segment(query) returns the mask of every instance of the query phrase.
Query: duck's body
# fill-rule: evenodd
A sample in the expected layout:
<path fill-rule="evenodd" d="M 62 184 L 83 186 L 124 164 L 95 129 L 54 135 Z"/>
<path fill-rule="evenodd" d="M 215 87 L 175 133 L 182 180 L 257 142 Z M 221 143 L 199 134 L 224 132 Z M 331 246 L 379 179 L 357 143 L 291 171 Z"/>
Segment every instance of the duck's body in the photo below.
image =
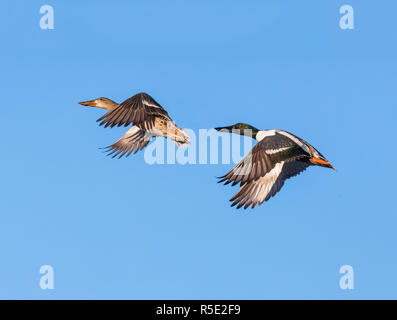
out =
<path fill-rule="evenodd" d="M 303 171 L 308 167 L 313 165 L 331 168 L 333 167 L 317 150 L 304 140 L 286 131 L 276 129 L 272 130 L 259 130 L 249 125 L 240 123 L 233 126 L 217 128 L 215 130 L 235 133 L 252 137 L 258 141 L 249 154 L 233 169 L 228 173 L 221 177 L 219 182 L 232 183 L 232 186 L 240 182 L 240 189 L 230 201 L 233 201 L 232 206 L 243 207 L 246 209 L 250 206 L 254 207 L 268 200 L 278 192 L 283 185 L 285 180 L 297 175 Z"/>
<path fill-rule="evenodd" d="M 184 130 L 177 126 L 160 104 L 159 104 L 149 95 L 145 93 L 139 93 L 119 104 L 107 98 L 100 98 L 84 102 L 78 102 L 82 105 L 96 107 L 108 110 L 106 114 L 97 120 L 104 127 L 124 126 L 133 125 L 121 139 L 106 148 L 110 155 L 121 157 L 125 155 L 127 157 L 134 151 L 142 150 L 149 142 L 152 137 L 157 136 L 162 136 L 171 139 L 179 146 L 189 143 L 189 137 Z"/>

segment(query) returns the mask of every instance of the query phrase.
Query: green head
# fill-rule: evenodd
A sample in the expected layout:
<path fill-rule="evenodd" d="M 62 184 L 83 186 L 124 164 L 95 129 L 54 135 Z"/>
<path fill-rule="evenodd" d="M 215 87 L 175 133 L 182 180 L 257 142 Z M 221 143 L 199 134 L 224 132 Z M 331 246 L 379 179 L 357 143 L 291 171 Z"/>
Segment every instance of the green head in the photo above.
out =
<path fill-rule="evenodd" d="M 244 135 L 255 139 L 256 135 L 257 134 L 259 130 L 256 128 L 248 124 L 242 123 L 238 123 L 231 126 L 221 127 L 214 128 L 218 131 L 234 133 L 237 134 Z"/>

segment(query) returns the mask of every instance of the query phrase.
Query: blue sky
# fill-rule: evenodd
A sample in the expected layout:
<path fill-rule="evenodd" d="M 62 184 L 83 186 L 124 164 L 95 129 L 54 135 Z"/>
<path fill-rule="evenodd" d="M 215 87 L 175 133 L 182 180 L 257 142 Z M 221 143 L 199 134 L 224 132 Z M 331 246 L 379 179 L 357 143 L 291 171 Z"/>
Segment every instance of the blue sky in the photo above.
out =
<path fill-rule="evenodd" d="M 2 44 L 1 54 L 2 122 L 0 129 L 2 145 L 0 195 L 0 298 L 74 299 L 197 299 L 336 299 L 397 298 L 396 218 L 393 159 L 397 157 L 395 138 L 397 63 L 395 1 L 340 1 L 199 1 L 83 1 L 9 1 L 4 3 L 0 29 Z M 231 169 L 233 165 L 147 165 L 142 152 L 123 160 L 107 158 L 98 148 L 109 145 L 122 135 L 123 129 L 104 129 L 95 123 L 103 112 L 78 105 L 78 101 L 104 96 L 121 101 L 140 91 L 146 91 L 166 108 L 178 125 L 195 130 L 246 122 L 259 128 L 288 130 L 311 143 L 331 161 L 338 171 L 315 167 L 288 181 L 277 196 L 253 210 L 241 211 L 229 207 L 229 200 L 238 189 L 217 184 L 215 178 Z M 339 8 L 344 4 L 352 4 L 355 14 L 354 30 L 341 30 Z M 39 9 L 44 3 L 54 7 L 55 30 L 41 30 Z M 51 265 L 54 269 L 55 290 L 42 290 L 39 285 L 41 265 Z M 354 267 L 354 290 L 341 290 L 339 268 L 347 264 Z"/>

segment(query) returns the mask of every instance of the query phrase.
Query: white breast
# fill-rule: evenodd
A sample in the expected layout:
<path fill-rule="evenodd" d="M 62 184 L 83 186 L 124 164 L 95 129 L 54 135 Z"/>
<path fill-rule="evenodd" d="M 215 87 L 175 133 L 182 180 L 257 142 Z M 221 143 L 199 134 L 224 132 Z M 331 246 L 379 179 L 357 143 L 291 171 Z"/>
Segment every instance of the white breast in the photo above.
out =
<path fill-rule="evenodd" d="M 256 140 L 259 141 L 263 140 L 266 137 L 275 135 L 275 130 L 262 130 L 258 131 L 258 132 L 256 136 Z"/>

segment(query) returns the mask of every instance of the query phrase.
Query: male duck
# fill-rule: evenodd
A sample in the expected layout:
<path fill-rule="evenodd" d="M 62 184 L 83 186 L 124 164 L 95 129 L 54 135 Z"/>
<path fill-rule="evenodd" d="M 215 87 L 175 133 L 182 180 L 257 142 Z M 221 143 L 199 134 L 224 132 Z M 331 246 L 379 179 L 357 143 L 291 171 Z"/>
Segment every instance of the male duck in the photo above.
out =
<path fill-rule="evenodd" d="M 313 146 L 302 139 L 286 131 L 276 129 L 272 130 L 259 130 L 249 124 L 239 123 L 231 126 L 215 128 L 216 130 L 224 132 L 230 132 L 251 137 L 257 140 L 259 143 L 255 145 L 248 155 L 228 173 L 221 177 L 219 183 L 223 182 L 234 185 L 240 183 L 240 189 L 230 201 L 233 201 L 232 206 L 236 205 L 239 210 L 243 205 L 245 210 L 250 206 L 254 207 L 268 200 L 278 192 L 283 185 L 285 180 L 297 175 L 312 165 L 325 167 L 335 169 Z"/>

